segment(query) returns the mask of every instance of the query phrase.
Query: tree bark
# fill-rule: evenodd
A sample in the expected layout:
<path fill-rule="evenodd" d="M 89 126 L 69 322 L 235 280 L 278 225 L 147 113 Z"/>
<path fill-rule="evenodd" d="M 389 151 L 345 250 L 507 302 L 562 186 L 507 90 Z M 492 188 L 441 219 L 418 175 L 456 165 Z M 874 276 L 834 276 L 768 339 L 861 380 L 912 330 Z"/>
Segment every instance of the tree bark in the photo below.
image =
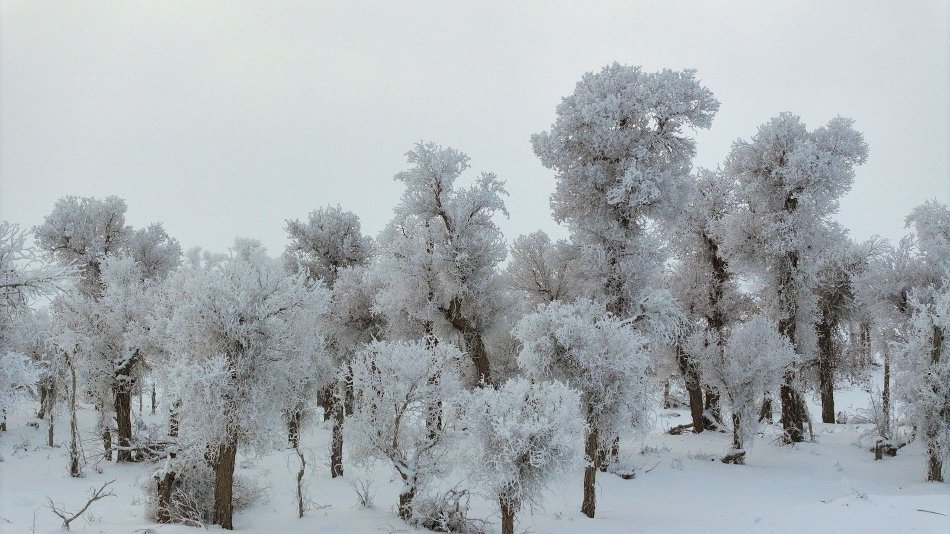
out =
<path fill-rule="evenodd" d="M 591 519 L 595 516 L 596 499 L 595 490 L 596 474 L 598 470 L 601 456 L 599 451 L 598 436 L 596 429 L 590 426 L 587 433 L 585 447 L 585 453 L 588 464 L 585 468 L 583 486 L 583 498 L 581 512 Z"/>
<path fill-rule="evenodd" d="M 174 471 L 169 471 L 160 478 L 157 483 L 158 494 L 159 500 L 156 515 L 156 521 L 163 524 L 170 523 L 172 519 L 171 514 L 171 501 L 172 493 L 174 488 L 176 475 Z"/>
<path fill-rule="evenodd" d="M 126 380 L 119 380 L 114 387 L 114 404 L 118 439 L 117 462 L 129 462 L 133 461 L 133 457 L 131 449 L 132 435 L 131 410 L 132 394 L 129 382 Z"/>
<path fill-rule="evenodd" d="M 461 299 L 455 296 L 450 303 L 448 308 L 442 308 L 443 314 L 453 327 L 461 333 L 465 343 L 465 349 L 469 354 L 475 367 L 478 386 L 493 385 L 488 354 L 481 335 L 475 324 L 463 315 Z"/>
<path fill-rule="evenodd" d="M 294 410 L 290 415 L 287 423 L 288 427 L 288 442 L 291 448 L 298 448 L 299 444 L 300 425 L 301 415 L 300 410 Z"/>
<path fill-rule="evenodd" d="M 152 384 L 151 393 L 151 414 L 154 415 L 156 414 L 156 409 L 157 405 L 156 398 L 156 389 L 154 383 Z"/>
<path fill-rule="evenodd" d="M 408 522 L 412 518 L 413 508 L 413 502 L 416 491 L 415 485 L 410 487 L 398 495 L 398 513 L 400 518 Z"/>
<path fill-rule="evenodd" d="M 79 477 L 82 475 L 81 471 L 79 441 L 79 435 L 77 415 L 77 376 L 75 368 L 71 360 L 67 358 L 67 362 L 71 373 L 70 396 L 70 427 L 69 472 L 71 477 Z"/>
<path fill-rule="evenodd" d="M 929 460 L 928 463 L 928 476 L 926 480 L 936 482 L 943 482 L 942 468 L 941 449 L 938 436 L 939 426 L 938 421 L 931 421 L 928 425 L 928 431 L 926 437 Z M 934 323 L 932 333 L 932 338 L 931 361 L 933 366 L 937 366 L 940 362 L 944 334 L 942 329 Z M 950 407 L 944 405 L 938 414 L 933 414 L 930 416 L 936 419 L 945 418 Z M 933 384 L 933 391 L 936 395 L 937 384 Z"/>
<path fill-rule="evenodd" d="M 102 439 L 104 451 L 104 458 L 108 461 L 112 461 L 112 436 L 111 431 L 107 423 L 104 422 L 103 427 Z M 102 417 L 101 413 L 99 417 Z"/>
<path fill-rule="evenodd" d="M 215 480 L 214 495 L 214 523 L 219 525 L 224 529 L 233 530 L 233 485 L 237 446 L 236 436 L 230 436 L 228 443 L 219 446 L 214 465 Z"/>
<path fill-rule="evenodd" d="M 822 410 L 822 423 L 835 423 L 834 388 L 834 374 L 836 357 L 833 336 L 833 326 L 827 317 L 823 316 L 817 327 L 819 353 L 818 368 L 819 387 Z"/>
<path fill-rule="evenodd" d="M 47 443 L 49 447 L 54 447 L 54 412 L 50 409 L 47 415 L 48 415 Z"/>
<path fill-rule="evenodd" d="M 178 410 L 181 404 L 180 400 L 175 402 L 170 411 L 169 418 L 169 437 L 178 437 L 179 429 Z"/>
<path fill-rule="evenodd" d="M 720 426 L 722 418 L 720 404 L 720 395 L 712 388 L 705 389 L 705 396 L 703 417 L 704 423 L 704 429 L 715 429 Z"/>
<path fill-rule="evenodd" d="M 344 472 L 343 465 L 343 447 L 344 441 L 343 430 L 345 415 L 345 406 L 343 402 L 334 402 L 331 444 L 331 478 L 342 477 Z"/>
<path fill-rule="evenodd" d="M 689 399 L 690 410 L 694 433 L 700 433 L 705 429 L 704 406 L 703 392 L 698 368 L 681 346 L 676 345 L 677 360 L 680 372 L 684 379 L 685 387 L 688 393 Z"/>
<path fill-rule="evenodd" d="M 884 362 L 884 370 L 882 396 L 882 413 L 883 417 L 882 428 L 882 435 L 887 438 L 890 438 L 890 425 L 891 421 L 890 410 L 890 383 L 891 379 L 890 360 L 890 356 L 886 341 L 882 350 Z"/>
<path fill-rule="evenodd" d="M 782 403 L 782 417 L 781 421 L 786 435 L 786 439 L 788 443 L 798 443 L 805 441 L 804 424 L 806 417 L 804 401 L 798 391 L 794 389 L 792 384 L 794 380 L 794 371 L 790 371 L 785 372 L 784 381 L 780 389 L 780 395 Z"/>
<path fill-rule="evenodd" d="M 499 498 L 499 502 L 501 515 L 501 526 L 502 534 L 514 534 L 514 522 L 515 512 L 513 503 L 504 498 Z"/>

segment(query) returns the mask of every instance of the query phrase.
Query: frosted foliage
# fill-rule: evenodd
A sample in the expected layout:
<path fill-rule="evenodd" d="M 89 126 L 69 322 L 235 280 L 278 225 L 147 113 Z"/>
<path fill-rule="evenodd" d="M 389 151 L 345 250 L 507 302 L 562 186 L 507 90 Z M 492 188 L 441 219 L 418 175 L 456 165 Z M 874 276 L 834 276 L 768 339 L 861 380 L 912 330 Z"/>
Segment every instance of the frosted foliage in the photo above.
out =
<path fill-rule="evenodd" d="M 544 165 L 557 171 L 557 189 L 551 200 L 555 220 L 567 222 L 575 233 L 605 235 L 609 240 L 622 238 L 627 226 L 641 224 L 644 216 L 661 216 L 663 211 L 676 204 L 680 182 L 689 171 L 691 159 L 695 152 L 695 142 L 683 133 L 683 128 L 708 128 L 719 106 L 711 92 L 699 84 L 692 70 L 645 73 L 639 68 L 615 63 L 596 73 L 586 73 L 573 92 L 558 105 L 556 121 L 549 131 L 534 135 L 532 139 L 534 150 Z"/>
<path fill-rule="evenodd" d="M 335 353 L 342 359 L 347 360 L 361 345 L 381 336 L 384 324 L 381 317 L 372 311 L 375 289 L 369 280 L 367 267 L 363 266 L 341 268 L 332 290 L 332 295 L 327 322 L 330 340 L 336 349 Z"/>
<path fill-rule="evenodd" d="M 9 410 L 18 403 L 30 397 L 34 394 L 36 386 L 40 378 L 42 371 L 40 367 L 26 356 L 15 352 L 6 352 L 0 358 L 0 419 L 4 412 Z"/>
<path fill-rule="evenodd" d="M 52 253 L 64 264 L 75 264 L 83 269 L 84 291 L 94 294 L 97 292 L 99 265 L 107 255 L 117 252 L 124 246 L 131 230 L 125 224 L 126 202 L 118 197 L 111 196 L 101 200 L 94 198 L 67 196 L 57 201 L 52 212 L 46 216 L 44 222 L 34 229 L 37 241 L 41 248 Z"/>
<path fill-rule="evenodd" d="M 332 288 L 340 269 L 350 266 L 362 265 L 368 262 L 374 251 L 374 243 L 370 237 L 362 235 L 359 218 L 351 212 L 344 211 L 338 206 L 321 208 L 310 213 L 306 221 L 288 220 L 285 228 L 291 242 L 287 246 L 284 258 L 286 265 L 291 272 L 303 271 L 313 280 L 320 279 Z"/>
<path fill-rule="evenodd" d="M 571 301 L 578 295 L 577 279 L 580 275 L 579 250 L 565 240 L 552 241 L 542 230 L 534 233 L 518 237 L 511 245 L 511 259 L 506 271 L 511 288 L 524 294 L 532 305 L 556 301 Z"/>
<path fill-rule="evenodd" d="M 813 289 L 818 266 L 818 254 L 829 237 L 829 217 L 837 211 L 839 198 L 850 189 L 854 176 L 854 167 L 866 161 L 867 147 L 860 132 L 852 129 L 852 120 L 838 117 L 810 133 L 797 116 L 785 112 L 760 127 L 751 140 L 735 142 L 725 164 L 725 174 L 737 183 L 736 193 L 741 209 L 719 221 L 715 226 L 726 258 L 742 272 L 762 276 L 768 292 L 767 301 L 773 306 L 769 313 L 781 323 L 795 323 L 795 346 L 802 354 L 813 355 L 815 348 L 814 324 L 817 318 L 817 302 Z"/>
<path fill-rule="evenodd" d="M 587 420 L 598 432 L 603 446 L 623 431 L 632 428 L 644 428 L 648 421 L 648 412 L 653 386 L 648 377 L 649 355 L 646 338 L 631 329 L 629 325 L 616 317 L 605 313 L 603 306 L 587 299 L 573 304 L 555 302 L 539 306 L 536 313 L 525 316 L 515 328 L 513 334 L 524 344 L 517 361 L 530 379 L 539 380 L 553 379 L 563 381 L 580 392 L 582 410 Z"/>
<path fill-rule="evenodd" d="M 125 248 L 127 254 L 131 256 L 139 266 L 142 276 L 147 279 L 161 279 L 165 277 L 179 265 L 182 253 L 181 248 L 177 240 L 168 236 L 161 224 L 154 223 L 145 228 L 131 232 Z"/>
<path fill-rule="evenodd" d="M 712 350 L 692 350 L 701 364 L 705 380 L 719 392 L 723 401 L 734 414 L 739 415 L 740 425 L 736 430 L 743 448 L 750 448 L 758 423 L 758 404 L 764 396 L 778 386 L 786 369 L 794 363 L 796 357 L 793 347 L 787 338 L 778 333 L 773 323 L 758 315 L 732 329 L 723 352 Z"/>
<path fill-rule="evenodd" d="M 232 441 L 256 451 L 269 448 L 285 436 L 280 415 L 296 406 L 315 382 L 328 383 L 332 378 L 331 364 L 324 345 L 320 318 L 327 310 L 329 295 L 325 288 L 308 282 L 303 275 L 287 276 L 277 262 L 264 256 L 262 248 L 238 243 L 233 258 L 209 269 L 180 269 L 167 280 L 165 295 L 173 304 L 165 308 L 170 315 L 159 322 L 165 341 L 168 371 L 163 377 L 168 397 L 179 400 L 181 446 L 185 460 L 201 461 L 202 455 Z"/>
<path fill-rule="evenodd" d="M 950 262 L 950 209 L 945 205 L 934 200 L 930 200 L 915 208 L 906 220 L 908 226 L 914 226 L 917 242 L 917 246 L 921 255 L 930 267 L 932 279 L 938 277 L 942 267 Z"/>
<path fill-rule="evenodd" d="M 491 497 L 503 500 L 517 510 L 523 502 L 534 507 L 542 504 L 545 487 L 557 477 L 566 473 L 581 463 L 582 453 L 578 446 L 583 430 L 578 393 L 557 380 L 532 383 L 523 378 L 515 378 L 506 382 L 500 389 L 488 388 L 474 390 L 467 399 L 465 423 L 470 439 L 464 453 L 475 480 Z"/>
<path fill-rule="evenodd" d="M 403 493 L 411 492 L 447 470 L 455 422 L 451 415 L 457 411 L 463 389 L 459 374 L 463 355 L 457 348 L 444 342 L 428 347 L 425 341 L 375 341 L 359 351 L 352 360 L 353 414 L 346 419 L 345 428 L 348 435 L 352 458 L 357 461 L 380 459 L 390 461 L 404 483 Z M 444 428 L 427 427 L 427 420 L 438 407 L 440 402 Z"/>
<path fill-rule="evenodd" d="M 37 250 L 27 244 L 29 234 L 18 226 L 4 221 L 0 221 L 0 351 L 9 342 L 14 318 L 26 312 L 31 299 L 42 296 L 50 296 L 60 289 L 68 286 L 75 271 L 70 267 L 50 264 Z"/>
<path fill-rule="evenodd" d="M 416 337 L 430 330 L 443 337 L 461 333 L 470 342 L 498 327 L 503 310 L 507 304 L 504 294 L 504 283 L 496 267 L 506 256 L 506 247 L 500 230 L 493 220 L 497 213 L 507 215 L 502 196 L 506 195 L 503 185 L 492 173 L 482 173 L 469 188 L 459 187 L 455 182 L 468 166 L 468 157 L 453 149 L 431 144 L 420 144 L 406 155 L 412 167 L 395 177 L 406 185 L 395 216 L 380 238 L 381 258 L 374 268 L 372 277 L 379 288 L 375 303 L 377 310 L 387 318 L 391 336 Z"/>

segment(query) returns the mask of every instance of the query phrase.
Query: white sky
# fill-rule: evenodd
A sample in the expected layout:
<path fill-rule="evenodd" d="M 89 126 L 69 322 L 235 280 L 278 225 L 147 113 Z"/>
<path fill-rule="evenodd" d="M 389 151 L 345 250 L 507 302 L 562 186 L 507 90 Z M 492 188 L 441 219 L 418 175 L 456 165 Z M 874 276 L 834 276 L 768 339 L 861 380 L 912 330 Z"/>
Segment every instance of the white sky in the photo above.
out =
<path fill-rule="evenodd" d="M 197 245 L 223 252 L 236 236 L 259 237 L 274 255 L 284 250 L 284 219 L 301 218 L 316 207 L 335 203 L 360 215 L 365 232 L 375 235 L 390 218 L 402 188 L 391 177 L 406 167 L 403 154 L 421 139 L 452 146 L 472 156 L 472 172 L 493 171 L 508 182 L 510 219 L 500 222 L 508 240 L 539 228 L 563 237 L 550 216 L 548 200 L 555 178 L 531 152 L 529 135 L 550 127 L 559 98 L 570 94 L 583 73 L 616 61 L 652 70 L 693 68 L 722 103 L 711 130 L 699 132 L 697 166 L 716 167 L 736 138 L 749 138 L 763 122 L 782 111 L 798 113 L 812 130 L 838 114 L 854 118 L 870 147 L 870 161 L 859 169 L 853 190 L 843 201 L 839 219 L 860 240 L 876 233 L 894 240 L 903 234 L 903 216 L 928 197 L 950 202 L 950 2 L 553 2 L 112 2 L 108 3 L 3 1 L 0 27 L 0 218 L 30 226 L 38 224 L 62 195 L 125 197 L 129 206 L 127 221 L 137 227 L 159 220 L 186 248 Z"/>

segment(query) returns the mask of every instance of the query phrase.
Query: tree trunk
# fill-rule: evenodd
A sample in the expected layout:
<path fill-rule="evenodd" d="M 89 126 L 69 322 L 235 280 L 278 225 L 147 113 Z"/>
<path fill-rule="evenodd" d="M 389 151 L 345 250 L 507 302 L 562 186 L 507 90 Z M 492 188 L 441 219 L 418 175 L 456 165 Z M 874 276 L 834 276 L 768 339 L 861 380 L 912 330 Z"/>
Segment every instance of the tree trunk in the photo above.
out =
<path fill-rule="evenodd" d="M 156 389 L 154 383 L 152 384 L 151 393 L 151 414 L 154 415 L 156 414 L 156 409 L 157 405 L 156 398 Z"/>
<path fill-rule="evenodd" d="M 54 412 L 50 409 L 47 415 L 48 415 L 48 419 L 47 442 L 49 447 L 54 447 Z"/>
<path fill-rule="evenodd" d="M 288 442 L 291 448 L 299 448 L 299 441 L 301 414 L 299 410 L 294 410 L 290 415 L 288 421 Z"/>
<path fill-rule="evenodd" d="M 174 404 L 170 411 L 169 418 L 169 437 L 178 437 L 179 429 L 178 410 L 181 404 L 181 400 L 177 400 Z"/>
<path fill-rule="evenodd" d="M 215 484 L 214 489 L 214 523 L 219 525 L 224 529 L 233 530 L 233 504 L 232 500 L 233 492 L 233 483 L 237 449 L 236 436 L 230 436 L 227 444 L 219 446 L 217 456 L 214 463 Z"/>
<path fill-rule="evenodd" d="M 75 368 L 71 360 L 67 360 L 71 374 L 70 397 L 70 429 L 69 472 L 72 477 L 81 477 L 81 471 L 79 441 L 79 435 L 77 415 L 77 377 Z"/>
<path fill-rule="evenodd" d="M 599 468 L 599 464 L 600 454 L 598 442 L 598 435 L 596 429 L 590 426 L 587 433 L 585 448 L 586 457 L 588 464 L 585 468 L 583 486 L 583 498 L 581 512 L 590 518 L 594 518 L 596 502 L 595 490 L 596 474 Z"/>
<path fill-rule="evenodd" d="M 939 422 L 937 420 L 929 422 L 926 438 L 929 459 L 928 464 L 928 473 L 927 480 L 935 482 L 943 482 L 941 453 L 941 449 L 939 441 Z M 940 362 L 941 352 L 944 334 L 942 329 L 934 323 L 933 328 L 932 339 L 931 362 L 933 366 L 937 366 Z M 938 419 L 946 418 L 949 407 L 943 406 L 937 414 L 931 414 L 931 418 Z M 937 394 L 937 384 L 933 384 L 933 393 Z"/>
<path fill-rule="evenodd" d="M 413 508 L 413 502 L 416 491 L 415 485 L 410 487 L 398 495 L 398 513 L 400 518 L 408 522 L 412 518 Z"/>
<path fill-rule="evenodd" d="M 143 402 L 144 392 L 141 386 L 140 388 L 139 386 L 138 391 L 139 410 L 140 415 L 140 417 L 144 410 L 144 400 Z"/>
<path fill-rule="evenodd" d="M 118 441 L 117 458 L 117 462 L 129 462 L 133 461 L 131 448 L 132 438 L 131 408 L 132 394 L 129 382 L 126 380 L 119 380 L 114 387 L 114 404 L 116 420 Z"/>
<path fill-rule="evenodd" d="M 794 389 L 792 384 L 794 379 L 794 371 L 786 371 L 784 381 L 780 389 L 780 395 L 782 403 L 782 418 L 781 420 L 786 437 L 787 443 L 798 443 L 805 441 L 804 426 L 806 417 L 804 401 L 798 391 Z"/>
<path fill-rule="evenodd" d="M 45 419 L 47 409 L 47 405 L 49 401 L 50 395 L 49 389 L 52 382 L 52 378 L 47 378 L 41 382 L 39 389 L 40 396 L 39 403 L 39 409 L 36 415 L 36 418 L 41 420 Z"/>
<path fill-rule="evenodd" d="M 891 377 L 890 366 L 890 355 L 886 341 L 882 349 L 884 364 L 884 370 L 882 396 L 882 426 L 881 433 L 883 437 L 890 438 L 890 425 L 891 421 L 890 410 L 890 381 Z"/>
<path fill-rule="evenodd" d="M 300 466 L 296 478 L 296 493 L 298 508 L 298 518 L 302 518 L 306 508 L 304 500 L 303 479 L 305 474 L 306 462 L 304 455 L 299 449 L 295 449 L 300 462 Z"/>
<path fill-rule="evenodd" d="M 5 407 L 0 410 L 0 431 L 7 432 L 7 413 Z"/>
<path fill-rule="evenodd" d="M 704 408 L 704 403 L 702 387 L 698 368 L 685 352 L 680 345 L 676 345 L 677 360 L 680 372 L 684 379 L 685 387 L 688 393 L 689 399 L 690 410 L 694 433 L 700 433 L 705 429 Z"/>
<path fill-rule="evenodd" d="M 705 389 L 705 399 L 703 415 L 703 423 L 704 429 L 715 429 L 719 427 L 722 419 L 720 404 L 720 395 L 712 388 Z"/>
<path fill-rule="evenodd" d="M 100 412 L 100 418 L 103 419 L 102 424 L 102 438 L 105 460 L 112 461 L 112 434 L 107 422 L 104 419 L 102 412 Z"/>
<path fill-rule="evenodd" d="M 499 502 L 501 515 L 501 526 L 502 534 L 514 534 L 514 520 L 515 512 L 513 503 L 504 498 L 499 498 Z"/>
<path fill-rule="evenodd" d="M 759 422 L 766 421 L 766 419 L 769 423 L 773 423 L 773 411 L 772 400 L 771 396 L 767 395 L 763 398 L 759 418 Z"/>
<path fill-rule="evenodd" d="M 331 444 L 331 478 L 342 477 L 344 472 L 343 467 L 343 447 L 344 441 L 343 430 L 345 415 L 345 407 L 344 402 L 334 402 Z"/>
<path fill-rule="evenodd" d="M 475 324 L 462 314 L 461 298 L 455 297 L 450 303 L 448 309 L 441 308 L 444 316 L 462 336 L 465 343 L 465 350 L 470 355 L 476 371 L 477 386 L 493 385 L 488 354 L 481 335 Z"/>
<path fill-rule="evenodd" d="M 817 326 L 818 344 L 819 350 L 818 369 L 819 387 L 822 410 L 822 423 L 835 423 L 834 388 L 835 352 L 833 336 L 833 324 L 824 316 Z"/>
<path fill-rule="evenodd" d="M 164 524 L 172 522 L 171 511 L 171 503 L 172 493 L 174 488 L 176 475 L 174 471 L 169 471 L 159 478 L 157 485 L 159 498 L 156 516 L 156 522 Z"/>

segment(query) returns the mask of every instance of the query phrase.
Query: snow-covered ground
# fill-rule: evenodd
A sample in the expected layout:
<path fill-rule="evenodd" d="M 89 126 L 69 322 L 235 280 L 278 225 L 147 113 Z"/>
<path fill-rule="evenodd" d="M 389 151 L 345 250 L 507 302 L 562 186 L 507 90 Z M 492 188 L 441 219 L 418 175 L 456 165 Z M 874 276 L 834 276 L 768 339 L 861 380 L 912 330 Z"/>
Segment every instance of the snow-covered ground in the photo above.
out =
<path fill-rule="evenodd" d="M 656 433 L 623 442 L 623 460 L 638 469 L 635 479 L 625 480 L 610 474 L 598 475 L 597 516 L 591 520 L 580 513 L 582 470 L 552 486 L 543 510 L 524 511 L 517 517 L 516 532 L 547 533 L 570 532 L 935 532 L 950 533 L 950 484 L 924 483 L 925 458 L 918 443 L 902 448 L 897 457 L 875 462 L 866 445 L 869 425 L 815 425 L 816 441 L 791 447 L 775 444 L 775 429 L 768 428 L 756 440 L 743 466 L 725 465 L 717 459 L 729 447 L 728 433 L 668 435 L 660 430 L 683 422 L 688 416 L 682 410 L 658 410 Z M 59 530 L 61 521 L 47 509 L 47 496 L 71 512 L 82 506 L 90 489 L 115 478 L 113 497 L 94 503 L 88 512 L 72 525 L 74 532 L 139 533 L 198 532 L 192 527 L 152 524 L 144 518 L 144 484 L 148 483 L 155 464 L 105 464 L 85 467 L 85 478 L 71 479 L 66 471 L 66 448 L 45 446 L 45 426 L 31 427 L 31 405 L 9 416 L 9 431 L 0 435 L 0 533 L 50 532 Z M 302 439 L 302 445 L 313 458 L 307 481 L 314 507 L 298 520 L 292 490 L 298 462 L 292 451 L 275 452 L 262 458 L 243 458 L 237 474 L 256 477 L 267 487 L 268 500 L 235 514 L 234 529 L 245 532 L 407 532 L 415 530 L 397 518 L 395 508 L 399 484 L 385 463 L 366 471 L 349 466 L 343 479 L 330 479 L 327 464 L 329 427 L 315 423 Z M 856 389 L 837 392 L 838 409 L 853 414 L 867 405 L 868 393 Z M 491 521 L 489 532 L 500 530 L 496 505 L 476 497 L 472 499 L 472 514 Z M 354 484 L 371 479 L 372 507 L 359 506 Z M 93 428 L 95 413 L 84 409 L 81 420 L 84 428 Z M 66 427 L 60 424 L 56 442 L 64 443 Z M 96 449 L 95 437 L 89 436 L 86 453 Z"/>

